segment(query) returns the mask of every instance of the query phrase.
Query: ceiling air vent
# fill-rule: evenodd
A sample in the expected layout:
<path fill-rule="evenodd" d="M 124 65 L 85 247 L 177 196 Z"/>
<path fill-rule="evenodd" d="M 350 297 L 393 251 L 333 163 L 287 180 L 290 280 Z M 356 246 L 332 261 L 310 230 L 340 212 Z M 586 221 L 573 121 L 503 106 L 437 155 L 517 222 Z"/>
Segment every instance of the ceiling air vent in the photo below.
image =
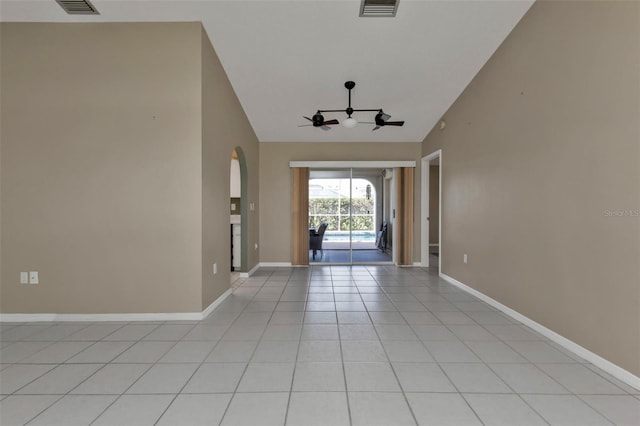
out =
<path fill-rule="evenodd" d="M 397 11 L 399 0 L 362 0 L 360 11 L 360 17 L 395 17 Z"/>
<path fill-rule="evenodd" d="M 87 0 L 55 0 L 68 14 L 99 14 L 96 8 Z"/>

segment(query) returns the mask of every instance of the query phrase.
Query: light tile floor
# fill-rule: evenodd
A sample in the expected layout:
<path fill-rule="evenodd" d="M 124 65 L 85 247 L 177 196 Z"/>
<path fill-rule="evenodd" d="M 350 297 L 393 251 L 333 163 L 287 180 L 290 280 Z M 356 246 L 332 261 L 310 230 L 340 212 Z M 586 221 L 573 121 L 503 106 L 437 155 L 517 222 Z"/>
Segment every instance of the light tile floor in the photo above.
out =
<path fill-rule="evenodd" d="M 262 269 L 249 279 L 234 275 L 233 294 L 202 322 L 0 324 L 0 425 L 28 424 L 63 425 L 217 425 L 412 425 L 417 424 L 486 425 L 640 425 L 640 390 L 633 389 L 457 288 L 439 279 L 436 273 L 422 269 L 401 269 L 388 266 L 316 266 L 306 269 Z"/>

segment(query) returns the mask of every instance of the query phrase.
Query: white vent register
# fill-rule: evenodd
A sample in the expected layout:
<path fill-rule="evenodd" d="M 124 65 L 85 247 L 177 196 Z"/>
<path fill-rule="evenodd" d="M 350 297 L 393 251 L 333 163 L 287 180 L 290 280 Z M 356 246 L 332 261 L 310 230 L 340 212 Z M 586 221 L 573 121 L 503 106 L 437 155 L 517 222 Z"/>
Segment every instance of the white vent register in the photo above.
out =
<path fill-rule="evenodd" d="M 55 0 L 68 14 L 99 14 L 96 8 L 87 0 Z"/>
<path fill-rule="evenodd" d="M 395 17 L 397 11 L 399 0 L 362 0 L 360 11 L 360 17 Z"/>

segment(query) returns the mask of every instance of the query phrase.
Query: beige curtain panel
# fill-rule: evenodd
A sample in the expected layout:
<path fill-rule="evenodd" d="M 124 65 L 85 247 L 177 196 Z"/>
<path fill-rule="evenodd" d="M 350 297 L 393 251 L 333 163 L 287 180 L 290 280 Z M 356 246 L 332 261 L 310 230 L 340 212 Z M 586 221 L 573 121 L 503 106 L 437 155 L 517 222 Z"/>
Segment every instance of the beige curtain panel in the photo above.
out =
<path fill-rule="evenodd" d="M 292 209 L 291 232 L 291 259 L 292 265 L 309 265 L 309 229 L 308 208 L 309 168 L 292 168 L 292 192 L 291 205 Z"/>
<path fill-rule="evenodd" d="M 397 264 L 402 265 L 409 266 L 413 265 L 413 231 L 414 219 L 413 215 L 414 209 L 414 168 L 410 167 L 395 168 L 397 202 L 396 205 L 396 227 L 395 231 L 397 236 Z"/>

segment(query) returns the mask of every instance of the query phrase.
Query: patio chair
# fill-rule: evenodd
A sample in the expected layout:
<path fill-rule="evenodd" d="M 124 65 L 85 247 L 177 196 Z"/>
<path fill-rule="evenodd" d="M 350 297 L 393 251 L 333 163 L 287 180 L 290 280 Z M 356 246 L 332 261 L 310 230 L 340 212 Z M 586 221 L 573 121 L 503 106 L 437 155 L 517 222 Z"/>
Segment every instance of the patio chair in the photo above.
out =
<path fill-rule="evenodd" d="M 382 251 L 382 252 L 386 252 L 387 244 L 387 238 L 388 226 L 387 222 L 383 222 L 381 225 L 380 229 L 377 234 L 376 247 Z"/>
<path fill-rule="evenodd" d="M 309 240 L 309 248 L 313 251 L 312 255 L 314 261 L 318 250 L 322 251 L 321 252 L 321 259 L 323 255 L 322 245 L 324 234 L 328 225 L 327 223 L 321 223 L 319 229 L 314 233 L 310 233 Z"/>

